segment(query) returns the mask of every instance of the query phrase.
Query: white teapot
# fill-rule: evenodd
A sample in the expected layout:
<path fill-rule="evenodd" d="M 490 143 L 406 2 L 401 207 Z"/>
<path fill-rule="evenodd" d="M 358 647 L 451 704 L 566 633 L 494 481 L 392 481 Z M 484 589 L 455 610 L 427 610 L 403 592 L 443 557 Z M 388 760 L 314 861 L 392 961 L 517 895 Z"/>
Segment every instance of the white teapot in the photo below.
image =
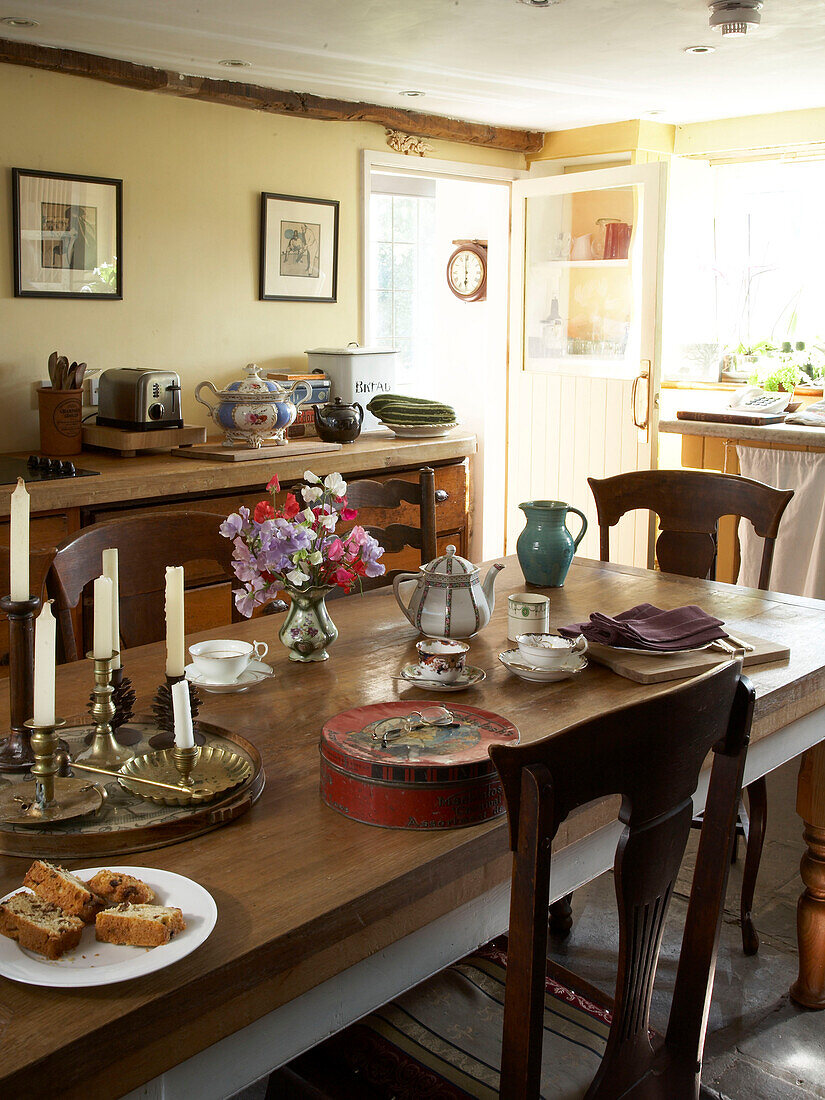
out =
<path fill-rule="evenodd" d="M 395 598 L 408 620 L 424 635 L 439 638 L 469 638 L 479 632 L 489 621 L 494 608 L 494 586 L 498 572 L 505 567 L 499 563 L 492 564 L 482 584 L 479 569 L 467 560 L 457 555 L 455 546 L 449 544 L 444 555 L 422 566 L 417 574 L 403 573 L 396 576 L 393 582 Z"/>

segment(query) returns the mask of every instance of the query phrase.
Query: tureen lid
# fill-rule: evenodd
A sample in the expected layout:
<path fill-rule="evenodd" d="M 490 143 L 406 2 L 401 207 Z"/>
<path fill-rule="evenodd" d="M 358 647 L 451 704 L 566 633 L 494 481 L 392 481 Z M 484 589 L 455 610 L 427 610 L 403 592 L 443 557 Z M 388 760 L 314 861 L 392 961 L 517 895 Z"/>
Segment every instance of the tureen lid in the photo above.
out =
<path fill-rule="evenodd" d="M 278 394 L 282 389 L 277 382 L 261 377 L 260 368 L 256 363 L 249 363 L 244 369 L 247 377 L 230 383 L 225 389 L 225 393 L 250 393 L 254 394 L 269 393 Z"/>
<path fill-rule="evenodd" d="M 445 554 L 422 566 L 421 571 L 427 575 L 465 577 L 469 574 L 477 573 L 478 569 L 469 560 L 457 555 L 455 545 L 447 545 Z"/>

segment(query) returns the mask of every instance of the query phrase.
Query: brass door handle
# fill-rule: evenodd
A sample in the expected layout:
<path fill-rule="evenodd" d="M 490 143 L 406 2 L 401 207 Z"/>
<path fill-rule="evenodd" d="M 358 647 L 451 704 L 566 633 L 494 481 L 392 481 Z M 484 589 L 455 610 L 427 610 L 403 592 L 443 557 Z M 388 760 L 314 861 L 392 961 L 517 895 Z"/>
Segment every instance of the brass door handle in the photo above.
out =
<path fill-rule="evenodd" d="M 649 422 L 649 371 L 644 369 L 634 378 L 633 382 L 630 401 L 631 405 L 631 414 L 635 426 L 640 429 L 647 429 Z M 643 379 L 648 383 L 647 398 L 645 405 L 644 419 L 640 422 L 637 415 L 637 396 L 638 382 Z"/>

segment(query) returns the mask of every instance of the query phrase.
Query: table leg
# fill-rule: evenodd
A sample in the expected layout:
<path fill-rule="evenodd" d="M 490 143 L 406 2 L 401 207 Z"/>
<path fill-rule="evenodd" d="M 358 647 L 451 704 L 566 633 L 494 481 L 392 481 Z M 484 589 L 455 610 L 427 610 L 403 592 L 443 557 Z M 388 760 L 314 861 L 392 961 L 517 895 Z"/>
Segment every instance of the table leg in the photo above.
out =
<path fill-rule="evenodd" d="M 807 848 L 800 865 L 801 876 L 806 889 L 798 901 L 797 928 L 799 963 L 799 976 L 790 991 L 791 999 L 806 1008 L 825 1009 L 825 741 L 804 752 L 798 781 L 797 810 L 805 825 L 804 837 Z"/>

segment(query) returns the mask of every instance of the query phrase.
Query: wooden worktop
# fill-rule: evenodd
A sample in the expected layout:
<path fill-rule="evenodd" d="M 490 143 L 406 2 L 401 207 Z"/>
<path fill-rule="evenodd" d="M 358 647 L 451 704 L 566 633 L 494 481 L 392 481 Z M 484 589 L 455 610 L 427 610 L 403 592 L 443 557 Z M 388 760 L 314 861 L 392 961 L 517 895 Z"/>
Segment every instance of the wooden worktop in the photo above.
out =
<path fill-rule="evenodd" d="M 286 445 L 277 457 L 240 462 L 229 462 L 182 458 L 161 454 L 124 458 L 98 451 L 85 451 L 72 459 L 77 467 L 99 471 L 101 476 L 28 483 L 32 513 L 90 507 L 128 500 L 141 500 L 219 491 L 258 484 L 263 487 L 275 472 L 283 482 L 298 479 L 308 467 L 322 476 L 335 470 L 345 475 L 354 471 L 361 473 L 423 466 L 459 460 L 476 452 L 476 438 L 470 433 L 457 430 L 442 438 L 409 440 L 396 438 L 388 429 L 363 434 L 358 440 L 335 451 L 290 457 L 290 445 Z M 9 515 L 10 491 L 0 494 L 0 517 Z"/>
<path fill-rule="evenodd" d="M 659 431 L 686 436 L 714 437 L 732 440 L 740 440 L 773 445 L 812 448 L 825 450 L 825 428 L 789 423 L 780 423 L 769 425 L 749 425 L 677 419 L 664 419 L 659 421 Z"/>

